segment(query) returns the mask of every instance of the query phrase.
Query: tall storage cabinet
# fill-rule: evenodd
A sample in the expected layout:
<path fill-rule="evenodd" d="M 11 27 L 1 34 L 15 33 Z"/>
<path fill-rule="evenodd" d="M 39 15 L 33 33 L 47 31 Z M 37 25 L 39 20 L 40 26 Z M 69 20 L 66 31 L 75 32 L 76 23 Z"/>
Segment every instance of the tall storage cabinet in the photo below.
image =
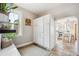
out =
<path fill-rule="evenodd" d="M 55 46 L 55 39 L 56 41 L 55 36 L 55 27 L 54 20 L 51 15 L 47 15 L 40 17 L 34 20 L 33 21 L 33 34 L 34 42 L 39 45 L 49 50 L 53 49 Z"/>

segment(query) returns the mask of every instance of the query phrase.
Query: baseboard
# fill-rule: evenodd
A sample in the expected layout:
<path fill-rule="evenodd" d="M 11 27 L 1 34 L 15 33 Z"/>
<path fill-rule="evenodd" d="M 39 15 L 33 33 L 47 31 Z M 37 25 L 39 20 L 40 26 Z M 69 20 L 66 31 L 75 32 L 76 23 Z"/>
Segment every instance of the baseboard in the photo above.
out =
<path fill-rule="evenodd" d="M 18 48 L 22 48 L 20 47 L 26 46 L 34 43 L 33 42 L 33 41 L 25 43 L 18 45 L 15 46 Z"/>

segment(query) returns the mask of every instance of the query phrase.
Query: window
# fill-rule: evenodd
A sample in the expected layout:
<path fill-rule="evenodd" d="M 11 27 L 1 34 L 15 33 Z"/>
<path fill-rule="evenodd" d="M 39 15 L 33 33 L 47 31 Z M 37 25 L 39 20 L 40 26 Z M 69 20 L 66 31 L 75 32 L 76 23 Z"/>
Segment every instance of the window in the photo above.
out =
<path fill-rule="evenodd" d="M 15 23 L 15 21 L 19 19 L 18 15 L 15 13 L 11 12 L 10 14 L 9 12 L 9 17 L 10 23 Z"/>
<path fill-rule="evenodd" d="M 14 11 L 13 9 L 9 14 L 9 18 L 11 27 L 11 29 L 15 29 L 16 31 L 17 36 L 21 36 L 22 34 L 22 15 L 21 11 L 17 10 Z"/>

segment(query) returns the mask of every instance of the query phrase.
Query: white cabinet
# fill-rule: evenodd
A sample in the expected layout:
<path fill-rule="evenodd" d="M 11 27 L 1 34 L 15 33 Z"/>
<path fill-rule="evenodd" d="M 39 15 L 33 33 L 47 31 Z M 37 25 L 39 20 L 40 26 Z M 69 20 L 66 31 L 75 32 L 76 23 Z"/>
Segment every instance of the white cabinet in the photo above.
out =
<path fill-rule="evenodd" d="M 55 35 L 54 37 L 55 33 L 54 22 L 54 20 L 51 15 L 45 15 L 47 16 L 43 16 L 34 20 L 33 23 L 33 33 L 34 37 L 33 35 L 34 39 L 34 42 L 45 48 L 49 49 L 50 50 L 54 48 L 55 44 Z"/>
<path fill-rule="evenodd" d="M 38 44 L 43 45 L 43 22 L 42 18 L 38 18 L 40 19 L 36 19 L 36 20 L 32 22 L 34 23 L 33 25 L 33 29 L 34 35 L 33 33 L 34 37 L 34 42 Z"/>
<path fill-rule="evenodd" d="M 41 17 L 38 21 L 38 27 L 37 25 L 38 29 L 38 43 L 41 45 L 43 45 L 43 21 Z"/>
<path fill-rule="evenodd" d="M 43 21 L 44 26 L 43 24 L 44 27 L 43 29 L 45 30 L 43 32 L 44 36 L 44 47 L 49 48 L 49 44 L 50 45 L 49 43 L 50 39 L 49 41 L 50 37 L 49 38 L 50 34 L 49 31 L 50 33 L 50 25 L 49 27 L 50 23 L 50 20 L 48 16 L 44 16 Z"/>

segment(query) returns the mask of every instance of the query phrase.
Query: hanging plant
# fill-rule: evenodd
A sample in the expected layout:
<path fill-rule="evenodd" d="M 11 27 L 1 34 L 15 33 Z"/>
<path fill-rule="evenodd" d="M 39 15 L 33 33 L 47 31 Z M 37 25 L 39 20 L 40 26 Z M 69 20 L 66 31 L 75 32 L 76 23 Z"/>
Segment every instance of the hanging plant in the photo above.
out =
<path fill-rule="evenodd" d="M 12 3 L 0 3 L 0 12 L 6 14 L 7 14 L 9 10 L 14 9 L 16 9 L 18 7 L 16 6 Z"/>

